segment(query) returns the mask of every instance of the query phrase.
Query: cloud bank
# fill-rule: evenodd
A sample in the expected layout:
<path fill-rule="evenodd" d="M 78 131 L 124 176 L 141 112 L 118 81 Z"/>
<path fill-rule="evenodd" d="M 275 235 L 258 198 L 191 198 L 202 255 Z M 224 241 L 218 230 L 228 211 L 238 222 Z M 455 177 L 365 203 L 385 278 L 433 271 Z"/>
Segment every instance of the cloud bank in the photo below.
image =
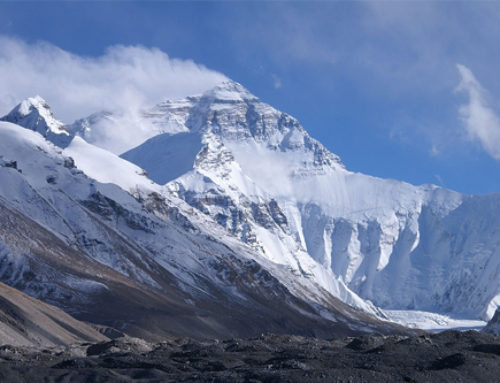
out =
<path fill-rule="evenodd" d="M 225 76 L 188 60 L 173 59 L 159 49 L 136 46 L 111 46 L 101 57 L 84 57 L 63 50 L 51 44 L 43 42 L 29 44 L 21 40 L 5 36 L 0 36 L 0 115 L 5 114 L 20 101 L 28 97 L 39 95 L 46 99 L 54 111 L 57 118 L 69 123 L 76 119 L 101 110 L 110 110 L 137 109 L 143 106 L 153 105 L 164 99 L 182 97 L 202 92 L 225 80 Z"/>
<path fill-rule="evenodd" d="M 479 142 L 486 152 L 496 160 L 500 160 L 500 120 L 494 111 L 489 105 L 486 98 L 487 94 L 485 90 L 474 76 L 470 69 L 463 65 L 457 64 L 457 68 L 461 77 L 461 80 L 457 90 L 468 94 L 468 103 L 461 106 L 459 112 L 470 139 Z"/>

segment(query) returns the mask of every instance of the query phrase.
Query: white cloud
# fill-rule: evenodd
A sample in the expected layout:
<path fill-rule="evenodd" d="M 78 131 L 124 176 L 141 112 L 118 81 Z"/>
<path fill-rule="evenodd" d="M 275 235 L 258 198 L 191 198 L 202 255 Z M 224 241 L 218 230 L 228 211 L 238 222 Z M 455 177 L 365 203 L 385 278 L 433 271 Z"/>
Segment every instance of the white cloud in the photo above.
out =
<path fill-rule="evenodd" d="M 468 103 L 461 106 L 459 112 L 470 139 L 479 142 L 487 153 L 495 159 L 500 160 L 500 120 L 494 111 L 488 104 L 485 90 L 474 76 L 470 69 L 463 65 L 457 64 L 457 68 L 461 77 L 461 80 L 457 90 L 468 94 Z"/>
<path fill-rule="evenodd" d="M 21 100 L 38 94 L 46 99 L 54 111 L 57 118 L 69 123 L 76 119 L 101 110 L 120 110 L 125 106 L 130 110 L 137 109 L 145 105 L 152 105 L 164 99 L 182 97 L 202 92 L 225 80 L 225 76 L 188 60 L 173 59 L 158 49 L 139 46 L 112 46 L 100 57 L 85 57 L 70 53 L 48 43 L 41 42 L 30 44 L 18 39 L 0 35 L 0 115 L 5 114 Z"/>
<path fill-rule="evenodd" d="M 434 174 L 435 179 L 437 180 L 440 186 L 445 187 L 442 177 L 438 174 Z"/>
<path fill-rule="evenodd" d="M 273 81 L 273 85 L 275 89 L 280 89 L 282 86 L 282 82 L 280 78 L 275 74 L 272 75 Z"/>
<path fill-rule="evenodd" d="M 435 157 L 439 155 L 440 153 L 440 151 L 437 145 L 436 144 L 432 144 L 430 150 L 429 149 L 429 154 L 433 157 Z"/>

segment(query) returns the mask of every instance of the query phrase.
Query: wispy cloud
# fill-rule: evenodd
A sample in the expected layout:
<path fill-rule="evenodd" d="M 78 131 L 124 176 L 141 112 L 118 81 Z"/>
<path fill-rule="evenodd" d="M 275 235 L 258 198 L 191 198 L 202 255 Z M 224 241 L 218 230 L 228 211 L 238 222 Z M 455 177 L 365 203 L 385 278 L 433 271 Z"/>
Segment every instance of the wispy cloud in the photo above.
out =
<path fill-rule="evenodd" d="M 430 156 L 434 157 L 439 155 L 440 153 L 440 151 L 437 145 L 436 144 L 432 144 L 430 150 L 429 148 L 429 152 Z"/>
<path fill-rule="evenodd" d="M 463 65 L 457 63 L 457 68 L 461 77 L 461 81 L 456 91 L 467 93 L 468 97 L 468 103 L 461 106 L 459 112 L 470 139 L 479 142 L 486 152 L 495 159 L 500 160 L 500 120 L 496 113 L 490 106 L 487 100 L 487 93 L 476 78 L 470 69 Z"/>
<path fill-rule="evenodd" d="M 68 52 L 48 43 L 42 42 L 30 44 L 18 39 L 0 35 L 0 115 L 7 112 L 18 102 L 27 97 L 39 95 L 46 99 L 55 111 L 57 117 L 67 122 L 71 122 L 75 119 L 100 110 L 119 110 L 126 106 L 131 109 L 156 103 L 164 99 L 181 97 L 205 91 L 225 79 L 224 75 L 208 69 L 189 60 L 180 60 L 171 58 L 165 53 L 158 49 L 139 46 L 115 46 L 108 48 L 104 55 L 97 57 L 85 57 Z"/>
<path fill-rule="evenodd" d="M 282 82 L 280 78 L 277 75 L 273 74 L 272 76 L 273 80 L 273 85 L 275 89 L 280 89 L 282 86 Z"/>
<path fill-rule="evenodd" d="M 434 176 L 440 186 L 445 187 L 442 177 L 438 174 L 434 174 Z"/>

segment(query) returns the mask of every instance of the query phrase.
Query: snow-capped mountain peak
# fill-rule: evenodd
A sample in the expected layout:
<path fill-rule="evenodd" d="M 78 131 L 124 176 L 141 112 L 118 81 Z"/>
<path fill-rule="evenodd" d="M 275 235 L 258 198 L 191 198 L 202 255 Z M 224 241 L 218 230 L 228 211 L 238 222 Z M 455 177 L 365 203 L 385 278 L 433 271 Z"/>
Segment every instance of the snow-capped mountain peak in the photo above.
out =
<path fill-rule="evenodd" d="M 210 97 L 220 102 L 231 102 L 254 101 L 258 101 L 259 99 L 240 84 L 236 82 L 231 80 L 227 80 L 218 85 L 204 93 L 204 97 Z"/>
<path fill-rule="evenodd" d="M 46 100 L 39 96 L 36 96 L 25 99 L 19 104 L 9 113 L 5 116 L 1 118 L 1 120 L 18 124 L 24 127 L 38 132 L 45 136 L 49 132 L 56 134 L 62 134 L 69 135 L 64 123 L 54 118 L 52 111 Z"/>
<path fill-rule="evenodd" d="M 37 132 L 57 145 L 64 146 L 68 144 L 70 140 L 70 135 L 64 123 L 54 118 L 51 108 L 45 100 L 39 96 L 35 96 L 24 100 L 3 117 L 0 120 L 17 124 L 27 129 Z"/>
<path fill-rule="evenodd" d="M 162 168 L 169 174 L 178 174 L 168 168 L 227 168 L 228 162 L 234 160 L 234 156 L 227 153 L 239 151 L 234 146 L 244 145 L 244 152 L 252 152 L 255 161 L 281 157 L 283 153 L 291 153 L 284 162 L 288 162 L 288 170 L 300 175 L 322 172 L 326 169 L 343 169 L 344 167 L 339 157 L 329 151 L 320 143 L 309 136 L 297 119 L 266 104 L 238 83 L 227 81 L 200 95 L 178 100 L 171 100 L 160 103 L 143 114 L 143 125 L 149 123 L 160 131 L 149 140 L 122 154 L 123 157 L 132 161 L 139 161 L 141 167 L 146 167 L 153 177 Z M 154 181 L 164 184 L 173 178 L 161 176 Z M 181 163 L 168 160 L 181 157 L 190 163 Z M 97 147 L 102 145 L 98 142 L 93 142 Z M 162 167 L 155 167 L 160 163 Z"/>

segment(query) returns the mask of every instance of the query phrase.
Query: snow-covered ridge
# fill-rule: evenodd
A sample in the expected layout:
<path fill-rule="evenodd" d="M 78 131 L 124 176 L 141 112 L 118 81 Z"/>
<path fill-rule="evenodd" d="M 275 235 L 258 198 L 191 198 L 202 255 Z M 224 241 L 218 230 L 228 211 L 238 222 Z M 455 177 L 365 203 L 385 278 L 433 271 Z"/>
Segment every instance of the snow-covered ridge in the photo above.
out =
<path fill-rule="evenodd" d="M 314 301 L 314 285 L 319 292 L 325 290 L 349 304 L 369 312 L 383 314 L 377 307 L 394 310 L 417 310 L 439 313 L 466 319 L 490 319 L 500 302 L 500 246 L 495 240 L 500 232 L 500 195 L 467 196 L 430 185 L 417 187 L 403 182 L 381 179 L 347 171 L 339 158 L 310 136 L 296 119 L 267 105 L 235 82 L 226 82 L 205 93 L 179 100 L 164 101 L 123 123 L 123 115 L 97 113 L 70 126 L 70 135 L 78 136 L 64 152 L 75 158 L 76 164 L 101 182 L 113 183 L 132 193 L 135 187 L 148 188 L 168 198 L 179 198 L 217 223 L 226 233 L 252 248 L 258 257 L 288 271 L 293 278 L 281 273 L 282 282 L 290 287 L 294 278 L 301 281 L 292 287 L 297 293 L 305 284 L 304 294 Z M 105 172 L 99 169 L 99 161 L 89 162 L 87 158 L 98 158 L 128 169 L 124 174 L 135 174 L 128 179 L 118 176 L 119 170 Z M 141 169 L 147 170 L 148 180 Z"/>

